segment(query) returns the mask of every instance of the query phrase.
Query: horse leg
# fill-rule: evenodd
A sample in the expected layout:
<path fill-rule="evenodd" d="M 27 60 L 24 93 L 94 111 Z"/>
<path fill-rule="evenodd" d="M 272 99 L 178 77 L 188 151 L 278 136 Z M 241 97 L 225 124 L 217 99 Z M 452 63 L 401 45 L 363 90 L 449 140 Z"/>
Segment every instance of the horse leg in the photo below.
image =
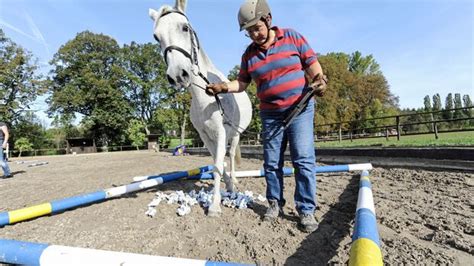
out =
<path fill-rule="evenodd" d="M 220 183 L 221 177 L 225 174 L 224 164 L 224 160 L 226 148 L 225 133 L 223 127 L 217 135 L 217 143 L 213 143 L 215 146 L 216 150 L 214 161 L 215 166 L 215 170 L 213 174 L 214 176 L 214 189 L 213 200 L 211 204 L 208 209 L 208 215 L 212 217 L 219 216 L 221 212 L 221 208 L 220 206 L 221 202 Z"/>
<path fill-rule="evenodd" d="M 225 181 L 226 183 L 226 187 L 227 191 L 232 192 L 234 191 L 234 185 L 238 184 L 238 180 L 237 180 L 235 172 L 236 156 L 238 157 L 236 158 L 240 158 L 240 154 L 236 154 L 241 152 L 238 146 L 239 145 L 240 135 L 237 134 L 236 136 L 232 137 L 230 145 L 229 153 L 230 165 L 230 177 L 226 175 Z"/>

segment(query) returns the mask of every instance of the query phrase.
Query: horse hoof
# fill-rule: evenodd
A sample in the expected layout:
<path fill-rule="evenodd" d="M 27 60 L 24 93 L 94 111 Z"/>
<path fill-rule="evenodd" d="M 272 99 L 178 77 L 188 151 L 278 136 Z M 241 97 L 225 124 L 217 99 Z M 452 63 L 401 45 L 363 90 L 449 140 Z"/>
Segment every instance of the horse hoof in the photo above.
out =
<path fill-rule="evenodd" d="M 208 214 L 209 217 L 220 217 L 220 212 L 215 212 L 209 211 Z"/>
<path fill-rule="evenodd" d="M 208 210 L 208 216 L 211 217 L 219 217 L 221 213 L 221 212 L 220 208 L 211 208 L 211 206 Z"/>

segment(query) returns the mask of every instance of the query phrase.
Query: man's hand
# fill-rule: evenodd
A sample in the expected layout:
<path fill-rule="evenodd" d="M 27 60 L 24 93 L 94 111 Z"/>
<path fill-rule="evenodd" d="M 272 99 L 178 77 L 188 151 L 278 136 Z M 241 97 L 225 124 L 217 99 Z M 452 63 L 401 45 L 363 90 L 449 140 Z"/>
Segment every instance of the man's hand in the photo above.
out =
<path fill-rule="evenodd" d="M 2 148 L 5 149 L 6 149 L 7 145 L 7 143 L 2 143 Z"/>
<path fill-rule="evenodd" d="M 309 87 L 313 89 L 315 93 L 315 95 L 319 97 L 323 97 L 325 93 L 327 86 L 327 77 L 318 73 L 313 79 Z"/>
<path fill-rule="evenodd" d="M 212 83 L 207 85 L 206 88 L 206 92 L 209 96 L 213 96 L 220 93 L 227 93 L 229 89 L 228 84 L 224 82 L 222 83 Z"/>

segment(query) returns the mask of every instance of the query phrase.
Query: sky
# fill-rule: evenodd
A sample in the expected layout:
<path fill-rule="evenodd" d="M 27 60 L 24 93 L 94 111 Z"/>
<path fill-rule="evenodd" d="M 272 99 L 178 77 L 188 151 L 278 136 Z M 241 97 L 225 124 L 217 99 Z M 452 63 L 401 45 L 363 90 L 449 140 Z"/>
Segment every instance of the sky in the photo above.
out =
<path fill-rule="evenodd" d="M 473 0 L 281 0 L 268 0 L 272 11 L 273 25 L 285 28 L 292 28 L 304 35 L 315 51 L 323 55 L 332 52 L 341 52 L 349 54 L 359 50 L 364 56 L 372 55 L 379 65 L 390 86 L 390 91 L 399 98 L 400 108 L 415 108 L 423 106 L 423 98 L 427 95 L 440 94 L 443 102 L 448 93 L 468 94 L 474 99 L 474 35 Z M 111 36 L 121 45 L 134 41 L 138 43 L 153 42 L 153 22 L 148 15 L 148 8 L 158 9 L 165 4 L 174 6 L 175 0 L 0 0 L 0 26 L 9 38 L 31 52 L 38 59 L 43 73 L 47 73 L 50 68 L 48 63 L 59 48 L 79 33 L 86 30 Z M 203 48 L 215 65 L 226 75 L 236 65 L 240 64 L 240 56 L 250 41 L 238 28 L 237 13 L 244 0 L 189 0 L 186 12 Z M 32 107 L 47 125 L 50 121 L 44 113 L 47 107 L 42 97 Z"/>

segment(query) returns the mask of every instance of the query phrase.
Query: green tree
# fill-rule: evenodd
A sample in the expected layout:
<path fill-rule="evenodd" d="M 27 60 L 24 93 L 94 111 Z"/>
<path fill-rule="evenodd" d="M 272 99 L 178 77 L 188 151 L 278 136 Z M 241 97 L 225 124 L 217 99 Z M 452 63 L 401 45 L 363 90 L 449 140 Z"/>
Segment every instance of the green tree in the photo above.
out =
<path fill-rule="evenodd" d="M 426 95 L 424 98 L 424 110 L 422 111 L 429 112 L 433 110 L 431 103 L 431 99 L 429 95 Z M 434 116 L 433 113 L 430 113 L 425 115 L 426 119 L 432 121 L 434 120 Z M 434 127 L 432 123 L 431 126 L 429 129 L 429 130 L 434 131 Z"/>
<path fill-rule="evenodd" d="M 442 107 L 441 98 L 439 94 L 438 93 L 434 95 L 433 96 L 433 106 L 432 110 L 436 112 L 439 111 L 441 111 Z M 435 120 L 440 119 L 440 117 L 441 117 L 439 113 L 434 113 L 436 114 L 433 114 Z"/>
<path fill-rule="evenodd" d="M 24 112 L 30 109 L 30 104 L 36 100 L 38 96 L 44 94 L 44 88 L 41 80 L 41 76 L 36 74 L 38 66 L 31 53 L 7 38 L 2 29 L 0 29 L 0 120 L 7 121 L 14 125 Z"/>
<path fill-rule="evenodd" d="M 27 151 L 31 151 L 33 150 L 32 146 L 33 146 L 27 138 L 23 137 L 19 138 L 15 141 L 15 149 L 19 150 L 19 154 L 18 157 L 21 157 L 22 153 L 22 152 Z"/>
<path fill-rule="evenodd" d="M 378 75 L 383 74 L 381 73 L 379 64 L 376 62 L 372 55 L 364 56 L 362 56 L 361 52 L 357 51 L 353 53 L 352 53 L 349 60 L 349 71 L 358 75 Z"/>
<path fill-rule="evenodd" d="M 461 109 L 459 108 L 462 108 L 462 103 L 461 94 L 459 93 L 455 93 L 453 103 L 454 101 L 454 108 L 459 110 L 455 110 L 453 116 L 455 118 L 461 118 L 463 117 L 463 113 Z"/>
<path fill-rule="evenodd" d="M 131 140 L 132 145 L 136 147 L 138 151 L 140 146 L 144 145 L 144 144 L 146 140 L 145 128 L 145 124 L 141 121 L 136 119 L 132 119 L 129 124 L 127 131 L 128 138 Z"/>
<path fill-rule="evenodd" d="M 87 30 L 76 35 L 74 39 L 69 41 L 58 50 L 51 62 L 53 67 L 50 88 L 51 95 L 48 99 L 50 115 L 59 114 L 74 117 L 75 113 L 81 113 L 84 117 L 82 122 L 90 131 L 93 138 L 98 140 L 99 145 L 107 146 L 110 142 L 117 143 L 124 141 L 124 132 L 128 120 L 131 116 L 131 107 L 122 89 L 121 77 L 122 71 L 118 61 L 120 50 L 116 41 L 110 37 L 102 34 L 95 34 Z"/>
<path fill-rule="evenodd" d="M 46 135 L 45 126 L 43 126 L 37 116 L 31 111 L 26 111 L 23 115 L 19 117 L 15 123 L 11 128 L 11 138 L 13 143 L 20 138 L 25 138 L 29 140 L 32 145 L 33 149 L 40 149 L 52 147 L 52 143 L 48 139 Z M 17 149 L 16 146 L 12 148 Z"/>
<path fill-rule="evenodd" d="M 452 119 L 453 117 L 453 112 L 450 110 L 453 109 L 453 100 L 452 93 L 449 93 L 446 98 L 444 111 L 443 112 L 443 118 L 446 119 Z"/>
<path fill-rule="evenodd" d="M 473 104 L 471 100 L 469 94 L 468 96 L 467 94 L 463 96 L 463 102 L 464 108 L 468 108 L 473 106 Z M 468 117 L 474 117 L 474 109 L 465 109 L 464 112 L 465 116 Z"/>
<path fill-rule="evenodd" d="M 139 119 L 144 122 L 146 134 L 150 134 L 150 127 L 154 127 L 153 123 L 156 110 L 163 100 L 170 96 L 170 90 L 166 76 L 166 66 L 160 54 L 158 45 L 149 43 L 145 44 L 138 44 L 133 42 L 129 45 L 125 45 L 121 50 L 122 82 L 123 89 L 132 108 L 134 117 Z"/>
<path fill-rule="evenodd" d="M 431 96 L 427 95 L 424 98 L 424 110 L 427 111 L 431 111 L 432 109 L 430 97 Z"/>
<path fill-rule="evenodd" d="M 327 90 L 324 97 L 320 98 L 316 98 L 316 104 L 315 125 L 327 124 L 344 121 L 348 121 L 353 119 L 353 111 L 356 107 L 351 100 L 351 88 L 349 85 L 354 78 L 354 74 L 349 72 L 349 55 L 342 53 L 330 53 L 323 56 L 319 56 L 319 61 L 323 68 L 325 74 L 328 76 L 329 82 L 327 86 Z M 336 130 L 336 127 L 324 126 L 326 127 L 316 127 L 315 131 L 320 133 L 325 133 L 332 130 Z M 347 128 L 348 130 L 352 125 Z"/>

